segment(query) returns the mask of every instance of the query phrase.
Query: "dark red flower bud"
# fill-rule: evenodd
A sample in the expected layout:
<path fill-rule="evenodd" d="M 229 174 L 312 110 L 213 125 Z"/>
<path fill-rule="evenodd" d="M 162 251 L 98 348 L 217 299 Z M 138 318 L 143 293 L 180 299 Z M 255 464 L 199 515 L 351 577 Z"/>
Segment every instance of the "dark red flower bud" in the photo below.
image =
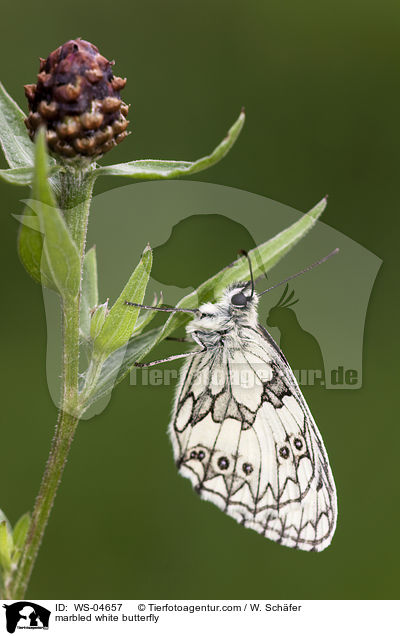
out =
<path fill-rule="evenodd" d="M 113 64 L 100 54 L 94 45 L 79 38 L 67 42 L 52 52 L 46 60 L 40 57 L 40 69 L 37 84 L 29 84 L 24 87 L 29 104 L 30 112 L 25 121 L 32 141 L 39 126 L 46 127 L 46 138 L 51 153 L 68 158 L 79 156 L 94 158 L 103 154 L 122 141 L 128 135 L 127 128 L 129 122 L 126 118 L 129 106 L 120 99 L 120 92 L 126 84 L 126 79 L 114 76 L 112 70 Z"/>

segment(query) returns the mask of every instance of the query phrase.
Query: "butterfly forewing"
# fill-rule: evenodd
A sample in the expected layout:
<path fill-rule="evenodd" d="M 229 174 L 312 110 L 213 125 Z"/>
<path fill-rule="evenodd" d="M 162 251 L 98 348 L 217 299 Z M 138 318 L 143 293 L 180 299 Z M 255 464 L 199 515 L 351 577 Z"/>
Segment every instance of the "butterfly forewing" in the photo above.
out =
<path fill-rule="evenodd" d="M 180 473 L 189 479 L 202 498 L 211 501 L 240 523 L 286 546 L 319 552 L 329 545 L 335 530 L 337 512 L 335 487 L 326 452 L 321 437 L 288 363 L 269 333 L 251 318 L 223 331 L 224 335 L 207 348 L 208 335 L 194 329 L 189 330 L 205 349 L 186 363 L 182 370 L 170 430 L 175 459 Z"/>

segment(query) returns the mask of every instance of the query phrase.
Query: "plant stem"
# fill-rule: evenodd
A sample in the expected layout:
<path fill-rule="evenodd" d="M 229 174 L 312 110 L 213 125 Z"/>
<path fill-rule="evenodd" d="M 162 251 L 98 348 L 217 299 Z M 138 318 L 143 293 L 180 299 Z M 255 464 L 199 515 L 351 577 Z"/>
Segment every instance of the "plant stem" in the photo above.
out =
<path fill-rule="evenodd" d="M 18 567 L 12 580 L 6 592 L 5 598 L 16 599 L 23 599 L 36 559 L 61 478 L 78 421 L 76 417 L 60 409 L 55 435 L 53 439 L 50 453 L 38 495 L 36 501 L 29 530 Z"/>
<path fill-rule="evenodd" d="M 57 197 L 60 208 L 64 211 L 64 215 L 73 239 L 78 247 L 82 260 L 84 255 L 88 220 L 93 188 L 95 177 L 94 172 L 95 166 L 90 166 L 85 168 L 77 169 L 66 168 L 64 172 L 61 172 L 54 178 Z"/>
<path fill-rule="evenodd" d="M 31 523 L 18 565 L 6 587 L 6 598 L 20 599 L 24 597 L 61 479 L 80 416 L 79 402 L 79 318 L 80 294 L 75 298 L 63 301 L 63 373 L 61 405 L 48 459 L 32 515 Z M 87 226 L 94 178 L 90 168 L 85 172 L 69 168 L 54 186 L 59 204 L 64 211 L 66 220 L 81 257 L 81 277 L 86 238 Z"/>

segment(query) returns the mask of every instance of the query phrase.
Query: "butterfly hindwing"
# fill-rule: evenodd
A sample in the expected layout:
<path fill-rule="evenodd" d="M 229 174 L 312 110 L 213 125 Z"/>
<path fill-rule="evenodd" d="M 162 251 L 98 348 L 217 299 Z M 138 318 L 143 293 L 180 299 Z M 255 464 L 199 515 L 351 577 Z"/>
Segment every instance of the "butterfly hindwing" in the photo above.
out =
<path fill-rule="evenodd" d="M 317 428 L 286 359 L 269 334 L 260 326 L 244 326 L 234 349 L 211 348 L 194 356 L 184 367 L 177 393 L 170 431 L 175 457 L 180 473 L 189 479 L 202 498 L 211 501 L 242 524 L 286 546 L 319 551 L 329 545 L 336 526 L 336 492 L 325 449 Z"/>

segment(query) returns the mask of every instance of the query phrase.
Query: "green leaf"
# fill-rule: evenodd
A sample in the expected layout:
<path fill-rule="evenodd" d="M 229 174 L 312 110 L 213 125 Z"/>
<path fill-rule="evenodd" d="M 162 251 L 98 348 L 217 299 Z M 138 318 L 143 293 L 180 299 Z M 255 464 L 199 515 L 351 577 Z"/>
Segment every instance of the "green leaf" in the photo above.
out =
<path fill-rule="evenodd" d="M 176 178 L 182 176 L 187 176 L 206 169 L 214 165 L 222 159 L 230 150 L 239 136 L 245 120 L 245 115 L 243 109 L 239 117 L 230 129 L 221 143 L 216 147 L 212 153 L 194 162 L 184 161 L 162 160 L 140 160 L 119 164 L 100 167 L 96 169 L 95 176 L 123 176 L 138 179 L 167 179 Z"/>
<path fill-rule="evenodd" d="M 7 522 L 5 520 L 0 522 L 0 565 L 4 570 L 8 570 L 11 565 L 11 557 L 13 549 L 13 540 L 12 535 L 10 531 L 7 526 Z"/>
<path fill-rule="evenodd" d="M 97 266 L 96 249 L 94 245 L 92 248 L 88 250 L 84 258 L 83 265 L 82 288 L 80 306 L 80 330 L 83 337 L 88 339 L 90 335 L 90 327 L 91 319 L 90 312 L 98 303 L 98 281 Z"/>
<path fill-rule="evenodd" d="M 290 226 L 266 242 L 250 251 L 249 254 L 253 267 L 254 279 L 266 272 L 279 262 L 314 225 L 326 207 L 327 201 L 325 197 L 306 214 Z M 176 307 L 192 308 L 202 303 L 215 301 L 226 287 L 231 283 L 249 280 L 249 270 L 247 259 L 241 257 L 202 284 L 194 291 L 185 297 L 178 303 Z M 184 314 L 178 312 L 171 315 L 165 324 L 160 341 L 170 335 L 172 331 L 188 322 L 190 318 Z"/>
<path fill-rule="evenodd" d="M 44 272 L 41 272 L 41 267 L 43 248 L 43 237 L 40 231 L 40 223 L 36 213 L 32 210 L 26 207 L 22 216 L 15 217 L 22 222 L 18 236 L 18 253 L 21 261 L 26 270 L 36 282 L 57 291 L 55 284 Z"/>
<path fill-rule="evenodd" d="M 126 306 L 125 301 L 142 304 L 150 274 L 152 263 L 152 252 L 149 244 L 144 251 L 140 262 L 134 271 L 125 287 L 113 306 L 110 311 L 99 334 L 94 342 L 94 355 L 98 354 L 101 356 L 108 355 L 128 342 L 132 335 L 139 312 L 139 308 Z"/>
<path fill-rule="evenodd" d="M 0 81 L 0 143 L 10 168 L 15 168 L 27 166 L 32 166 L 34 162 L 34 146 L 29 137 L 24 123 L 25 115 L 16 102 L 11 98 Z"/>
<path fill-rule="evenodd" d="M 35 171 L 32 189 L 32 199 L 25 201 L 28 207 L 38 216 L 42 237 L 29 228 L 25 223 L 21 226 L 19 251 L 21 259 L 31 275 L 37 280 L 41 278 L 44 285 L 56 288 L 63 297 L 75 298 L 79 292 L 80 284 L 80 260 L 77 248 L 71 237 L 63 217 L 56 204 L 48 179 L 47 158 L 44 133 L 42 129 L 36 136 L 35 151 Z M 42 241 L 43 252 L 40 253 L 41 247 L 40 241 Z"/>
<path fill-rule="evenodd" d="M 21 225 L 18 237 L 18 251 L 20 259 L 26 270 L 36 282 L 57 291 L 57 287 L 50 274 L 42 269 L 43 243 L 43 236 L 40 230 L 40 221 L 38 216 L 34 210 L 26 206 L 23 215 L 17 218 L 21 221 Z M 39 157 L 34 167 L 34 178 L 32 186 L 32 198 L 38 201 L 43 194 L 41 183 L 42 180 L 47 180 L 46 164 L 42 160 L 39 164 Z M 53 198 L 50 194 L 47 198 L 44 192 L 46 202 L 50 201 L 50 206 L 53 202 Z M 39 154 L 39 139 L 36 144 L 36 153 Z"/>
<path fill-rule="evenodd" d="M 158 340 L 162 331 L 162 327 L 158 327 L 133 338 L 125 345 L 111 354 L 107 359 L 103 365 L 100 375 L 93 392 L 89 396 L 85 404 L 85 410 L 93 404 L 99 399 L 108 395 L 113 389 L 115 385 L 122 381 L 134 366 L 135 362 L 141 360 Z"/>
<path fill-rule="evenodd" d="M 13 531 L 13 535 L 14 549 L 19 550 L 23 547 L 28 531 L 30 524 L 31 518 L 29 513 L 25 513 L 16 523 Z"/>
<path fill-rule="evenodd" d="M 24 186 L 29 185 L 33 182 L 34 175 L 34 171 L 32 167 L 28 166 L 29 167 L 23 167 L 7 169 L 0 170 L 0 179 L 11 184 L 16 185 Z M 49 175 L 53 175 L 61 170 L 61 167 L 54 165 L 49 170 Z"/>

